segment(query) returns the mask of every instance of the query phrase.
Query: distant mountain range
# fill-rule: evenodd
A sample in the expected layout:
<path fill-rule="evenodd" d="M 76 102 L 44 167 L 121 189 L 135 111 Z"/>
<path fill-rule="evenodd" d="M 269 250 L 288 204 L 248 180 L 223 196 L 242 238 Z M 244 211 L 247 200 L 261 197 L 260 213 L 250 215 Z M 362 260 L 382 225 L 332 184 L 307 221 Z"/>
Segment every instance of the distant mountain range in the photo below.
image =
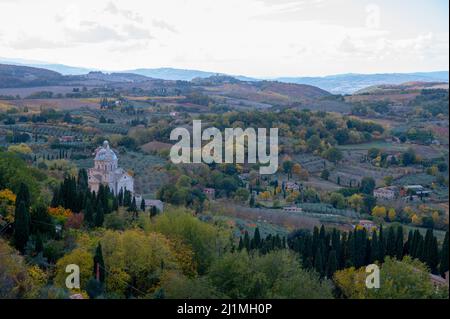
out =
<path fill-rule="evenodd" d="M 303 84 L 315 86 L 335 94 L 350 94 L 368 87 L 385 84 L 399 84 L 407 82 L 449 82 L 449 71 L 438 71 L 436 72 L 396 73 L 368 74 L 346 74 L 332 75 L 321 77 L 285 77 L 271 78 L 270 80 L 288 83 Z M 226 75 L 220 73 L 195 70 L 168 68 L 141 68 L 137 69 L 111 72 L 101 70 L 69 66 L 61 64 L 54 64 L 38 61 L 19 59 L 0 58 L 0 63 L 21 65 L 41 68 L 57 72 L 63 75 L 83 75 L 93 71 L 99 71 L 113 73 L 117 76 L 122 73 L 134 74 L 151 78 L 167 80 L 179 80 L 190 81 L 197 78 L 208 78 L 215 75 Z M 230 75 L 233 77 L 242 81 L 253 81 L 268 80 L 270 79 L 259 79 L 243 76 Z"/>
<path fill-rule="evenodd" d="M 333 75 L 322 77 L 286 77 L 278 78 L 275 80 L 288 83 L 305 84 L 312 85 L 336 94 L 351 94 L 362 89 L 372 86 L 386 84 L 401 84 L 407 82 L 449 82 L 449 71 L 438 71 L 436 72 L 397 73 L 369 74 L 347 74 Z"/>

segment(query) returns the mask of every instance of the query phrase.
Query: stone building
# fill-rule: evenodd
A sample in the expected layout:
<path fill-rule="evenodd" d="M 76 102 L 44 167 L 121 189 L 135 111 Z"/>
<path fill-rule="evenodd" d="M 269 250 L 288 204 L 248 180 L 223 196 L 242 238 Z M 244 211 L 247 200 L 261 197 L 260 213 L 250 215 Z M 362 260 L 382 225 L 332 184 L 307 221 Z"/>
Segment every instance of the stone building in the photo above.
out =
<path fill-rule="evenodd" d="M 118 166 L 118 158 L 114 152 L 110 147 L 108 141 L 104 141 L 103 146 L 99 147 L 95 150 L 94 167 L 88 170 L 88 184 L 91 191 L 99 192 L 98 191 L 100 184 L 107 185 L 114 194 L 118 194 L 120 189 L 127 190 L 134 194 L 134 178 L 127 172 Z"/>

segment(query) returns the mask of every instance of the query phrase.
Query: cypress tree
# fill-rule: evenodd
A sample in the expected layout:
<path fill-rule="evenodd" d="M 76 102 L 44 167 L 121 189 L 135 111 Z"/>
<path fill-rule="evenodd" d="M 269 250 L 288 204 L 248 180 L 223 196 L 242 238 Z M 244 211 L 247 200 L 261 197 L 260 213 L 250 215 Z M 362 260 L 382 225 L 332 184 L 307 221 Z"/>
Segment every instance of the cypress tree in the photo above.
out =
<path fill-rule="evenodd" d="M 128 207 L 132 204 L 131 192 L 127 190 L 125 190 L 124 193 L 123 206 Z"/>
<path fill-rule="evenodd" d="M 244 247 L 244 245 L 243 240 L 241 235 L 239 238 L 238 250 L 241 251 Z"/>
<path fill-rule="evenodd" d="M 99 282 L 104 283 L 105 281 L 105 266 L 103 257 L 101 244 L 99 243 L 96 249 L 96 251 L 94 257 L 94 267 L 93 272 L 94 276 Z"/>
<path fill-rule="evenodd" d="M 43 251 L 44 247 L 43 248 L 43 243 L 42 238 L 40 233 L 37 233 L 35 241 L 35 251 L 38 253 Z"/>
<path fill-rule="evenodd" d="M 378 236 L 376 231 L 374 231 L 372 236 L 371 245 L 371 252 L 370 263 L 373 263 L 380 260 L 380 254 L 379 245 Z"/>
<path fill-rule="evenodd" d="M 245 231 L 244 236 L 244 247 L 248 250 L 246 251 L 250 251 L 250 241 L 249 236 L 247 231 Z"/>
<path fill-rule="evenodd" d="M 404 227 L 400 226 L 397 228 L 396 245 L 396 258 L 399 260 L 401 260 L 403 256 L 403 241 L 404 239 L 403 228 Z"/>
<path fill-rule="evenodd" d="M 312 251 L 314 257 L 316 253 L 319 245 L 319 229 L 315 226 L 313 231 L 312 246 Z"/>
<path fill-rule="evenodd" d="M 145 208 L 145 201 L 143 197 L 141 200 L 140 207 L 140 209 L 143 211 L 145 211 L 146 206 Z"/>
<path fill-rule="evenodd" d="M 422 255 L 423 257 L 423 261 L 431 268 L 431 252 L 433 244 L 433 240 L 434 236 L 433 237 L 433 232 L 431 229 L 427 229 L 427 230 L 424 241 L 424 250 Z"/>
<path fill-rule="evenodd" d="M 395 256 L 396 252 L 396 238 L 395 233 L 393 227 L 389 227 L 388 232 L 386 244 L 386 254 L 391 257 Z"/>
<path fill-rule="evenodd" d="M 325 272 L 324 269 L 324 262 L 323 262 L 321 248 L 317 249 L 314 260 L 314 266 L 315 270 L 319 273 L 321 277 L 323 277 Z"/>
<path fill-rule="evenodd" d="M 40 204 L 33 208 L 33 212 L 30 217 L 31 219 L 30 232 L 36 234 L 47 234 L 53 237 L 55 230 L 51 216 L 49 215 L 47 207 L 42 204 Z"/>
<path fill-rule="evenodd" d="M 430 269 L 433 274 L 438 274 L 439 254 L 438 249 L 438 245 L 436 237 L 433 236 L 433 238 L 430 246 L 429 257 L 428 256 L 429 261 L 429 265 Z"/>
<path fill-rule="evenodd" d="M 96 227 L 102 227 L 104 222 L 104 214 L 102 206 L 101 205 L 97 207 L 97 211 L 95 215 L 95 219 L 94 223 Z"/>
<path fill-rule="evenodd" d="M 347 262 L 349 254 L 348 247 L 348 237 L 347 232 L 343 232 L 341 240 L 340 248 L 341 246 L 341 252 L 339 260 L 339 269 L 345 268 L 347 266 Z"/>
<path fill-rule="evenodd" d="M 114 211 L 118 211 L 119 207 L 118 197 L 117 199 L 117 197 L 113 197 L 112 210 Z"/>
<path fill-rule="evenodd" d="M 403 253 L 404 256 L 409 255 L 411 255 L 413 239 L 413 232 L 411 229 L 408 234 L 408 238 L 406 244 L 405 242 Z"/>
<path fill-rule="evenodd" d="M 255 198 L 253 194 L 252 194 L 250 198 L 249 205 L 250 207 L 254 207 L 255 205 Z"/>
<path fill-rule="evenodd" d="M 327 268 L 327 276 L 330 280 L 332 278 L 337 269 L 337 262 L 336 251 L 332 250 L 331 250 L 328 257 Z"/>
<path fill-rule="evenodd" d="M 254 244 L 255 248 L 260 248 L 261 242 L 261 238 L 260 234 L 259 229 L 257 226 L 254 233 Z"/>
<path fill-rule="evenodd" d="M 83 212 L 84 210 L 84 220 L 88 226 L 92 227 L 93 225 L 94 227 L 94 211 L 92 206 L 91 199 L 88 197 L 86 200 L 85 206 Z"/>
<path fill-rule="evenodd" d="M 333 229 L 331 237 L 331 249 L 335 251 L 337 261 L 339 261 L 341 252 L 340 233 L 339 231 L 334 228 Z"/>
<path fill-rule="evenodd" d="M 88 189 L 88 178 L 87 171 L 83 168 L 78 171 L 77 186 L 77 187 L 79 191 L 83 191 Z"/>
<path fill-rule="evenodd" d="M 134 196 L 133 197 L 131 204 L 128 209 L 128 211 L 133 213 L 133 216 L 134 218 L 137 217 L 137 213 L 138 209 L 137 210 L 136 200 Z"/>
<path fill-rule="evenodd" d="M 378 261 L 383 264 L 386 253 L 386 245 L 384 235 L 383 227 L 384 226 L 380 225 L 379 238 L 379 242 L 378 246 L 379 252 L 379 257 Z"/>
<path fill-rule="evenodd" d="M 15 246 L 19 251 L 23 253 L 26 245 L 29 239 L 30 231 L 30 220 L 29 213 L 25 205 L 25 201 L 20 201 L 15 211 L 14 230 L 14 240 Z"/>
<path fill-rule="evenodd" d="M 313 254 L 312 241 L 312 237 L 308 234 L 305 239 L 304 242 L 304 246 L 303 250 L 302 259 L 303 267 L 307 269 L 311 269 L 313 266 L 313 259 L 314 255 Z"/>
<path fill-rule="evenodd" d="M 154 217 L 155 216 L 158 214 L 158 210 L 156 206 L 151 206 L 150 211 L 150 218 Z"/>
<path fill-rule="evenodd" d="M 16 207 L 16 209 L 21 201 L 24 202 L 25 209 L 29 209 L 31 205 L 31 200 L 29 190 L 27 185 L 23 183 L 20 183 L 19 190 L 16 196 L 16 202 L 15 200 Z"/>
<path fill-rule="evenodd" d="M 449 232 L 447 231 L 445 235 L 445 236 L 440 256 L 440 260 L 439 271 L 442 276 L 445 276 L 445 272 L 449 271 Z"/>
<path fill-rule="evenodd" d="M 123 188 L 121 188 L 117 196 L 119 206 L 123 206 Z"/>

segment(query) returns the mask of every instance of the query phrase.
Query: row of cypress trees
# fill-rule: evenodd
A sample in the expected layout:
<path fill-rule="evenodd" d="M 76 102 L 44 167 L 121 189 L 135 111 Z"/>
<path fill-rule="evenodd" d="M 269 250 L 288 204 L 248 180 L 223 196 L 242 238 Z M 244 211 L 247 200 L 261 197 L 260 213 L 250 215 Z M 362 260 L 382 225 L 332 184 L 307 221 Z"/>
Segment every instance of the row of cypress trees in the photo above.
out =
<path fill-rule="evenodd" d="M 286 248 L 287 244 L 286 237 L 280 237 L 277 233 L 274 237 L 270 234 L 263 239 L 257 226 L 254 233 L 254 235 L 251 239 L 247 230 L 244 233 L 244 237 L 240 236 L 238 247 L 238 250 L 246 249 L 247 251 L 256 250 L 264 254 L 276 249 Z"/>
<path fill-rule="evenodd" d="M 433 230 L 428 229 L 424 237 L 419 230 L 409 232 L 406 239 L 403 226 L 390 227 L 385 230 L 382 226 L 377 230 L 370 233 L 365 229 L 356 228 L 352 231 L 342 232 L 334 228 L 328 232 L 323 225 L 319 228 L 315 227 L 312 233 L 307 230 L 298 230 L 289 234 L 287 241 L 279 237 L 270 235 L 262 239 L 258 228 L 256 228 L 252 239 L 245 231 L 244 238 L 240 237 L 238 249 L 257 250 L 262 254 L 274 249 L 282 249 L 287 247 L 300 254 L 302 266 L 307 269 L 314 269 L 323 277 L 331 278 L 335 271 L 350 267 L 358 268 L 376 262 L 382 263 L 387 255 L 400 260 L 407 255 L 420 260 L 426 264 L 432 273 L 444 275 L 448 270 L 449 236 L 447 231 L 441 249 L 439 249 L 437 239 L 433 234 Z"/>
<path fill-rule="evenodd" d="M 70 176 L 66 176 L 63 181 L 54 193 L 51 203 L 52 208 L 60 206 L 70 209 L 76 213 L 83 212 L 85 221 L 88 226 L 94 227 L 99 227 L 103 225 L 105 215 L 118 210 L 119 207 L 127 207 L 128 211 L 132 212 L 135 218 L 138 214 L 138 208 L 135 196 L 128 190 L 120 189 L 116 197 L 110 190 L 109 187 L 101 184 L 97 193 L 90 191 L 88 185 L 88 176 L 85 169 L 80 169 L 77 178 Z M 145 211 L 145 200 L 142 198 L 140 205 L 140 210 Z M 157 214 L 156 208 L 152 208 L 149 215 L 153 216 Z"/>

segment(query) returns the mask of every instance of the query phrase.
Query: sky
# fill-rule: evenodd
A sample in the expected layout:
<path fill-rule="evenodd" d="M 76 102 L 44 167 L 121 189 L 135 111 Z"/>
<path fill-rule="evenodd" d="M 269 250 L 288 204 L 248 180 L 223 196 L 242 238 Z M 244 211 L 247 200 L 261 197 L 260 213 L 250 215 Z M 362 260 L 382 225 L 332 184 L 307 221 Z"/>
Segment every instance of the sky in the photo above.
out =
<path fill-rule="evenodd" d="M 259 77 L 300 76 L 319 76 L 343 73 L 384 73 L 449 70 L 449 0 L 159 0 L 0 0 L 0 57 L 26 59 L 113 71 L 141 68 L 173 67 Z"/>

